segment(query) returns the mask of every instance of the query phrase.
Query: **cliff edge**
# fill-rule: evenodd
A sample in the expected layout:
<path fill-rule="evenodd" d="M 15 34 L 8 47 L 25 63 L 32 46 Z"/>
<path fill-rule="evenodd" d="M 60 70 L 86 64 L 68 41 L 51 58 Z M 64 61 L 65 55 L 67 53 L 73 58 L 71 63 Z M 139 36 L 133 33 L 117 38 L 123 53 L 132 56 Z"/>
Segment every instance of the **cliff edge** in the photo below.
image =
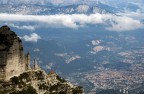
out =
<path fill-rule="evenodd" d="M 83 94 L 83 88 L 78 86 L 73 85 L 65 80 L 63 79 L 55 73 L 53 72 L 48 73 L 48 74 L 43 70 L 39 68 L 38 69 L 34 68 L 30 68 L 30 55 L 29 53 L 25 54 L 24 53 L 21 39 L 7 26 L 2 26 L 0 29 L 0 94 Z"/>
<path fill-rule="evenodd" d="M 12 77 L 20 74 L 23 73 L 23 72 L 28 70 L 29 66 L 28 66 L 30 62 L 30 58 L 29 54 L 26 54 L 25 56 L 23 49 L 22 42 L 18 36 L 7 26 L 2 26 L 0 29 L 0 81 L 7 81 Z"/>

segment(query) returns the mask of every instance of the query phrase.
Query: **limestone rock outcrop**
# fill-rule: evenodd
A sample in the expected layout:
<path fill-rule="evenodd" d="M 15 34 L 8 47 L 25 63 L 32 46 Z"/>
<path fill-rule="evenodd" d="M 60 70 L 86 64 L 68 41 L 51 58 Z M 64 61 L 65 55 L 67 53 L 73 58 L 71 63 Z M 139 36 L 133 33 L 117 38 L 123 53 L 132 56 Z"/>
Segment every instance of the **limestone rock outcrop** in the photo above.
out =
<path fill-rule="evenodd" d="M 7 26 L 4 26 L 0 28 L 0 94 L 83 94 L 83 88 L 78 86 L 73 85 L 70 83 L 63 79 L 54 72 L 47 73 L 44 71 L 38 66 L 37 67 L 37 63 L 34 59 L 34 68 L 30 68 L 30 54 L 28 53 L 25 55 L 24 53 L 21 39 Z"/>
<path fill-rule="evenodd" d="M 0 90 L 0 94 L 4 93 L 5 94 L 82 94 L 83 92 L 83 91 L 82 87 L 72 85 L 72 84 L 66 81 L 60 77 L 55 73 L 51 73 L 51 72 L 47 74 L 44 71 L 40 70 L 34 70 L 32 71 L 28 71 L 23 73 L 18 76 L 15 76 L 10 79 L 9 83 L 1 83 Z"/>
<path fill-rule="evenodd" d="M 7 26 L 2 26 L 0 29 L 0 80 L 8 80 L 12 77 L 16 75 L 18 75 L 27 70 L 28 70 L 28 67 L 30 62 L 30 58 L 29 54 L 24 55 L 23 49 L 22 42 L 19 37 L 14 33 L 16 32 L 11 31 L 9 27 Z"/>

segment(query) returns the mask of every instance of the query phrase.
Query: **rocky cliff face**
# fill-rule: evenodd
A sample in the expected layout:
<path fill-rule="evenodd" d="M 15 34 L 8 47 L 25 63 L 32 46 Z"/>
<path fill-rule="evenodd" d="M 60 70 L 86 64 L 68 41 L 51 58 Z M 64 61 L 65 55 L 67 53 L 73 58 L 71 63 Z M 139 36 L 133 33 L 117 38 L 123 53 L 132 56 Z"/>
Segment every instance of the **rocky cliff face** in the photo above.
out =
<path fill-rule="evenodd" d="M 23 49 L 22 42 L 16 34 L 12 31 L 10 29 L 8 26 L 2 26 L 0 29 L 0 80 L 8 80 L 12 77 L 16 75 L 18 75 L 23 72 L 26 71 L 26 66 L 28 62 L 26 61 L 27 59 L 23 52 Z"/>
<path fill-rule="evenodd" d="M 22 42 L 13 31 L 12 32 L 8 26 L 4 26 L 0 28 L 0 94 L 82 94 L 83 92 L 83 88 L 78 86 L 75 86 L 61 78 L 56 73 L 52 72 L 46 74 L 46 72 L 39 68 L 37 69 L 29 69 L 29 66 L 30 58 L 29 54 L 24 55 L 23 50 Z"/>

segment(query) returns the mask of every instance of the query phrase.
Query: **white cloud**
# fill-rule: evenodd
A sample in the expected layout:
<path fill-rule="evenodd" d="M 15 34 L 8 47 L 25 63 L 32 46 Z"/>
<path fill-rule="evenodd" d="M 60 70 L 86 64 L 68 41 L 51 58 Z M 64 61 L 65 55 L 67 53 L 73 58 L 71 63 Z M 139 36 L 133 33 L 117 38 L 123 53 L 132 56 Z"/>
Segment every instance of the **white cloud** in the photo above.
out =
<path fill-rule="evenodd" d="M 7 25 L 11 27 L 12 27 L 23 30 L 24 29 L 25 30 L 34 31 L 36 27 L 31 25 L 22 25 L 22 26 L 10 23 L 4 23 Z"/>
<path fill-rule="evenodd" d="M 40 52 L 40 49 L 36 48 L 35 47 L 34 52 Z"/>
<path fill-rule="evenodd" d="M 118 15 L 122 15 L 128 17 L 130 17 L 136 19 L 144 19 L 143 16 L 144 18 L 144 13 L 140 10 L 135 11 L 137 12 L 127 11 L 127 10 L 123 13 L 118 13 Z"/>
<path fill-rule="evenodd" d="M 53 63 L 52 62 L 46 65 L 46 69 L 47 69 L 51 70 L 53 66 Z"/>
<path fill-rule="evenodd" d="M 32 33 L 30 36 L 26 35 L 24 37 L 20 37 L 25 40 L 23 41 L 36 42 L 40 39 L 42 38 L 37 34 L 35 33 Z"/>
<path fill-rule="evenodd" d="M 56 27 L 60 27 L 77 28 L 85 26 L 89 24 L 97 25 L 98 24 L 104 24 L 106 27 L 106 29 L 114 31 L 126 31 L 138 29 L 143 27 L 144 25 L 137 19 L 132 18 L 130 17 L 122 16 L 118 16 L 110 14 L 101 14 L 98 13 L 94 14 L 87 15 L 83 14 L 74 14 L 70 15 L 68 14 L 50 15 L 27 15 L 9 14 L 0 14 L 0 21 L 9 22 L 35 22 L 39 24 L 44 24 L 49 27 L 51 26 L 55 28 Z"/>
<path fill-rule="evenodd" d="M 73 56 L 67 59 L 66 62 L 67 64 L 71 63 L 71 62 L 81 58 L 79 55 L 75 55 L 77 56 Z"/>
<path fill-rule="evenodd" d="M 138 20 L 135 20 L 131 18 L 127 17 L 114 17 L 112 18 L 114 22 L 111 22 L 111 24 L 112 26 L 107 28 L 108 30 L 117 31 L 126 31 L 135 30 L 141 28 L 143 28 L 144 25 Z"/>

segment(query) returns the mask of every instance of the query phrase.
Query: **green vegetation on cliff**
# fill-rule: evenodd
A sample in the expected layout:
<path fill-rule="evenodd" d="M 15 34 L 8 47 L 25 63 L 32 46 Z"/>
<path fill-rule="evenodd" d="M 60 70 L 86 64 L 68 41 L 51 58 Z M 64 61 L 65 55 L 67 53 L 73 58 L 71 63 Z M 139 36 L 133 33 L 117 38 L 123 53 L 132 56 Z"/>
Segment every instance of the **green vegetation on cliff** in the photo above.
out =
<path fill-rule="evenodd" d="M 66 81 L 60 77 L 56 74 L 55 73 L 49 74 L 48 75 L 43 71 L 41 69 L 39 70 L 31 70 L 23 73 L 18 76 L 15 76 L 11 78 L 9 82 L 1 82 L 0 85 L 0 94 L 2 93 L 7 94 L 30 94 L 28 93 L 33 94 L 82 94 L 83 92 L 83 88 L 78 86 L 75 86 Z"/>

